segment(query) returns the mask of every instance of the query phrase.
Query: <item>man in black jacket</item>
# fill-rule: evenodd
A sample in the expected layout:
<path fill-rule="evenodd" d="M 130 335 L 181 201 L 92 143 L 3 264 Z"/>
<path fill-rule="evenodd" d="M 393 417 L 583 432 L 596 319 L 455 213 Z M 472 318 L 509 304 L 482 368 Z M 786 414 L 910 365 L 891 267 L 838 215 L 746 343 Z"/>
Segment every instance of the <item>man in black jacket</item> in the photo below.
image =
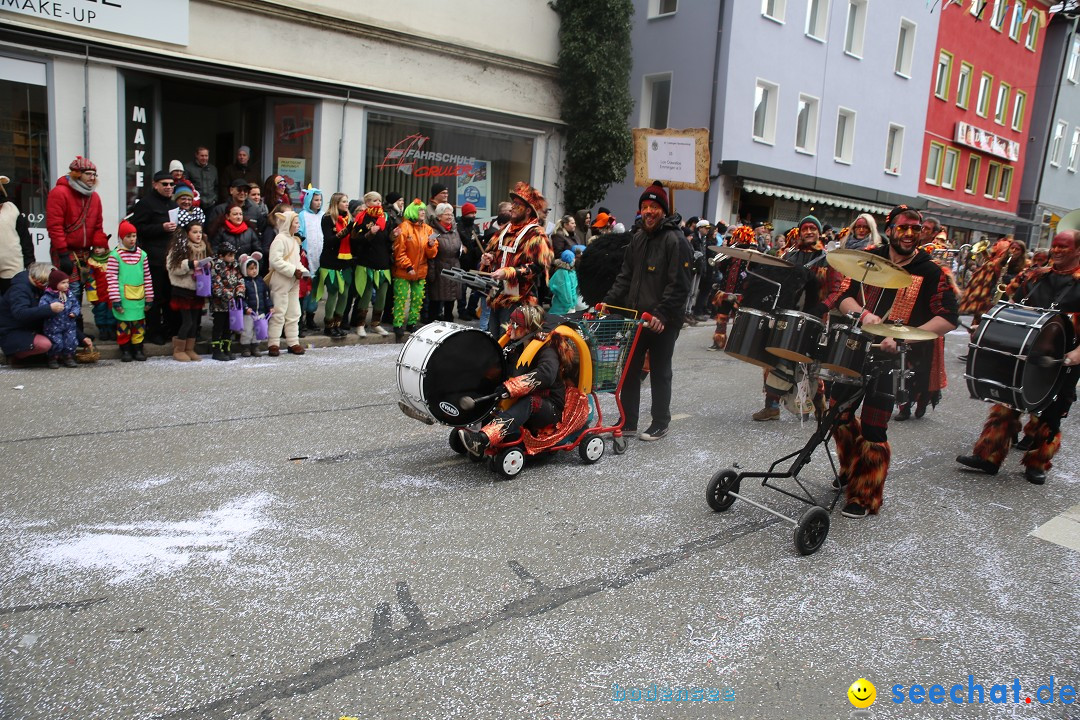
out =
<path fill-rule="evenodd" d="M 624 433 L 636 432 L 639 411 L 641 372 L 647 352 L 649 357 L 652 395 L 652 423 L 638 438 L 645 441 L 658 440 L 666 435 L 671 416 L 670 405 L 672 386 L 672 358 L 675 344 L 681 329 L 691 281 L 691 250 L 675 218 L 669 216 L 668 196 L 659 182 L 654 182 L 641 195 L 639 201 L 642 228 L 636 232 L 625 254 L 621 270 L 614 284 L 605 297 L 604 304 L 631 308 L 651 315 L 626 366 L 621 399 L 624 411 Z"/>
<path fill-rule="evenodd" d="M 130 221 L 137 228 L 139 245 L 147 254 L 147 261 L 155 293 L 155 300 L 147 309 L 147 342 L 162 345 L 176 335 L 179 325 L 177 313 L 170 308 L 171 286 L 166 266 L 166 257 L 169 244 L 177 227 L 176 223 L 170 217 L 169 212 L 178 207 L 172 199 L 175 183 L 169 171 L 158 171 L 153 177 L 152 189 L 134 205 L 131 211 Z"/>

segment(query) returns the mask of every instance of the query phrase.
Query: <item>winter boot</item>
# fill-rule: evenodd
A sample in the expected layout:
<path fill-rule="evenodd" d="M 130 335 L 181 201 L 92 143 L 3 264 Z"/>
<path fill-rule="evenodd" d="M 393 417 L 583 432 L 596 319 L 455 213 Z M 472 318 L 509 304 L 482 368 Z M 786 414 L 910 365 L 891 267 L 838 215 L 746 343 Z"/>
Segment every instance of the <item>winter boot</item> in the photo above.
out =
<path fill-rule="evenodd" d="M 142 362 L 147 360 L 147 356 L 144 354 L 143 347 L 143 343 L 131 343 L 132 349 L 132 356 L 134 360 Z"/>
<path fill-rule="evenodd" d="M 222 341 L 223 349 L 225 353 L 227 361 L 232 361 L 237 359 L 235 354 L 232 351 L 232 347 L 233 343 L 232 339 L 227 339 Z"/>
<path fill-rule="evenodd" d="M 396 325 L 393 329 L 396 343 L 402 343 L 404 339 L 405 332 L 404 328 Z"/>
<path fill-rule="evenodd" d="M 305 315 L 305 321 L 306 329 L 313 331 L 319 329 L 315 321 L 315 312 L 306 312 Z"/>
<path fill-rule="evenodd" d="M 229 359 L 223 349 L 223 341 L 215 340 L 211 342 L 212 352 L 212 359 L 220 361 L 226 361 Z"/>
<path fill-rule="evenodd" d="M 259 348 L 259 344 L 257 343 L 252 343 L 248 346 L 250 353 L 250 357 L 260 357 L 261 355 Z"/>
<path fill-rule="evenodd" d="M 184 351 L 191 361 L 201 361 L 202 357 L 195 351 L 196 338 L 189 338 L 184 341 Z"/>
<path fill-rule="evenodd" d="M 47 367 L 50 369 L 59 369 L 60 365 L 59 356 L 49 355 L 47 358 Z"/>
<path fill-rule="evenodd" d="M 120 354 L 120 360 L 125 363 L 130 362 L 134 359 L 132 355 L 130 343 L 119 344 Z"/>
<path fill-rule="evenodd" d="M 240 346 L 241 350 L 240 355 L 242 357 L 249 357 L 251 354 L 250 345 L 246 344 L 241 344 Z"/>
<path fill-rule="evenodd" d="M 173 351 L 172 355 L 175 360 L 182 362 L 190 362 L 191 358 L 187 354 L 185 348 L 185 340 L 174 336 L 173 341 Z"/>

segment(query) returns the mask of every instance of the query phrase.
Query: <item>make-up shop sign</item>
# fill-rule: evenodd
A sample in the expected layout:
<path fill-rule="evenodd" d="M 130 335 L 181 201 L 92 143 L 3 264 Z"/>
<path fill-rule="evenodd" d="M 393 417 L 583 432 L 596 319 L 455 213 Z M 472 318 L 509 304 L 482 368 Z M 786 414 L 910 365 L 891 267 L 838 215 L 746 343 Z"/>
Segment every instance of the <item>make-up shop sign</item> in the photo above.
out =
<path fill-rule="evenodd" d="M 189 20 L 188 0 L 0 0 L 0 12 L 67 24 L 183 46 L 187 46 Z"/>

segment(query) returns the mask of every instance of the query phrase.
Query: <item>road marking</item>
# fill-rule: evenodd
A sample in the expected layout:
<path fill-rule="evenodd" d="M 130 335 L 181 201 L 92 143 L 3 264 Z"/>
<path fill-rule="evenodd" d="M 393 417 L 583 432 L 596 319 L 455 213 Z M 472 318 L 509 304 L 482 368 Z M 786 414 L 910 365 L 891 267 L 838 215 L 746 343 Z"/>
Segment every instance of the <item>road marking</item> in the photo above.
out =
<path fill-rule="evenodd" d="M 675 414 L 670 417 L 672 421 L 680 420 L 689 418 L 692 416 L 689 414 L 682 413 L 678 414 Z"/>
<path fill-rule="evenodd" d="M 1080 504 L 1078 504 L 1033 530 L 1030 535 L 1061 546 L 1080 552 Z"/>
<path fill-rule="evenodd" d="M 433 469 L 447 467 L 464 463 L 467 459 L 463 457 L 457 457 L 446 460 L 428 466 Z"/>

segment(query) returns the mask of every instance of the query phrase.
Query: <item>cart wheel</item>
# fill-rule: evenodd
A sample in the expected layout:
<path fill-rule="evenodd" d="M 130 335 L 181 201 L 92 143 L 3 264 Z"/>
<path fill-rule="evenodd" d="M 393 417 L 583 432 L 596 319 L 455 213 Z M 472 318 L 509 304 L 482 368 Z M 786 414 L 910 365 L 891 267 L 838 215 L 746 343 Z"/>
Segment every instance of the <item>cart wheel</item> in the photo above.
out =
<path fill-rule="evenodd" d="M 628 439 L 624 436 L 613 437 L 613 452 L 617 455 L 621 455 L 625 453 L 628 445 Z"/>
<path fill-rule="evenodd" d="M 828 511 L 819 506 L 813 506 L 803 513 L 794 531 L 794 541 L 797 551 L 802 555 L 810 555 L 817 551 L 824 542 L 828 534 L 831 520 Z"/>
<path fill-rule="evenodd" d="M 589 437 L 583 442 L 578 445 L 578 451 L 581 458 L 585 463 L 590 464 L 597 462 L 603 456 L 605 449 L 604 438 L 594 435 Z"/>
<path fill-rule="evenodd" d="M 523 469 L 524 463 L 524 453 L 518 447 L 514 446 L 503 449 L 494 457 L 493 466 L 496 472 L 506 478 L 513 478 Z"/>
<path fill-rule="evenodd" d="M 706 499 L 710 507 L 717 512 L 724 511 L 730 507 L 736 499 L 729 491 L 738 492 L 740 484 L 737 471 L 729 468 L 716 473 L 709 482 L 706 493 Z"/>
<path fill-rule="evenodd" d="M 448 441 L 450 447 L 456 454 L 463 455 L 469 454 L 463 443 L 457 428 L 451 430 Z"/>

